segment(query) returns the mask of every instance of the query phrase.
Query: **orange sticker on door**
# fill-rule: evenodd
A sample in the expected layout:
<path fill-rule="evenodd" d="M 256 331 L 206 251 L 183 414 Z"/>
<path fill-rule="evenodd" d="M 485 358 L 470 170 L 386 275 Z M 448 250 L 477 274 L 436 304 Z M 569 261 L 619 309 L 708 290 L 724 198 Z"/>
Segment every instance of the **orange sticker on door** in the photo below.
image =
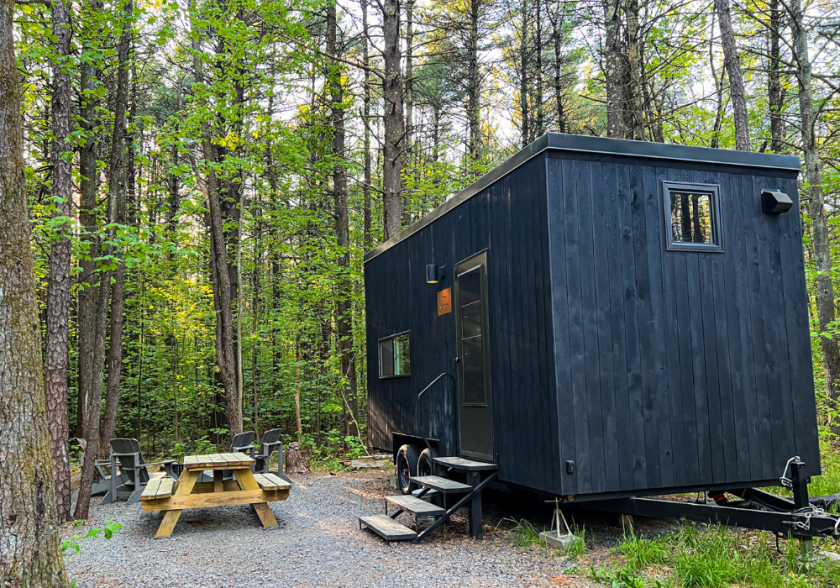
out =
<path fill-rule="evenodd" d="M 452 311 L 451 288 L 447 288 L 442 290 L 437 293 L 437 311 L 438 317 L 449 313 Z"/>

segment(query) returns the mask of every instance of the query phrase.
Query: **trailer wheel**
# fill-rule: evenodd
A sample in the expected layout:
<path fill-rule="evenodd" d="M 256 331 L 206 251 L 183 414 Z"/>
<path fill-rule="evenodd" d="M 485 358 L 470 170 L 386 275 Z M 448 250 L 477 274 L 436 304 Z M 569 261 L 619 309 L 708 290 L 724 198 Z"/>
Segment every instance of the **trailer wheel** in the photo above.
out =
<path fill-rule="evenodd" d="M 403 495 L 410 494 L 412 485 L 410 481 L 413 472 L 417 472 L 417 465 L 419 456 L 419 452 L 417 446 L 410 444 L 405 444 L 398 449 L 396 464 L 397 481 L 400 490 Z"/>
<path fill-rule="evenodd" d="M 426 476 L 433 475 L 434 469 L 433 455 L 429 448 L 424 448 L 419 456 L 417 466 L 417 476 Z"/>

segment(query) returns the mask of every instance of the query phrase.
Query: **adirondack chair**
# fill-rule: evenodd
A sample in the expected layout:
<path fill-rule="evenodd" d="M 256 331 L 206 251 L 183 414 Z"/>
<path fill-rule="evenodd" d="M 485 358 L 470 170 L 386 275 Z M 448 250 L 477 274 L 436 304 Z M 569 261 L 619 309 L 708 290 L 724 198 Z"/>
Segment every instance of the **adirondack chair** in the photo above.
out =
<path fill-rule="evenodd" d="M 282 432 L 280 428 L 276 428 L 265 432 L 262 438 L 258 454 L 254 457 L 256 461 L 252 468 L 255 473 L 259 473 L 266 474 L 270 472 L 269 467 L 270 458 L 276 449 L 278 454 L 278 469 L 276 474 L 287 482 L 293 483 L 285 474 L 283 470 L 284 464 L 283 446 L 280 440 Z"/>
<path fill-rule="evenodd" d="M 123 438 L 111 439 L 111 471 L 115 471 L 118 466 L 126 478 L 118 483 L 117 477 L 112 476 L 110 488 L 103 500 L 103 505 L 128 497 L 127 503 L 131 504 L 140 501 L 142 493 L 150 478 L 148 468 L 155 466 L 164 465 L 167 476 L 177 479 L 178 475 L 174 470 L 175 460 L 168 460 L 150 463 L 145 462 L 136 439 Z"/>
<path fill-rule="evenodd" d="M 92 489 L 91 496 L 106 494 L 111 486 L 111 477 L 115 470 L 111 469 L 110 460 L 101 460 L 97 459 L 95 462 L 95 472 L 96 478 L 93 484 Z M 82 451 L 81 458 L 81 466 L 84 467 L 85 460 L 87 452 L 87 440 L 80 438 L 76 438 Z M 79 489 L 76 489 L 71 496 L 72 502 L 78 499 Z M 124 482 L 121 478 L 125 475 L 120 472 L 116 475 Z"/>
<path fill-rule="evenodd" d="M 235 436 L 232 441 L 230 453 L 244 453 L 250 457 L 254 457 L 254 449 L 252 442 L 255 436 L 255 432 L 245 432 Z M 199 478 L 198 482 L 213 482 L 212 471 L 204 471 Z M 231 470 L 223 470 L 223 480 L 233 480 L 234 476 Z"/>

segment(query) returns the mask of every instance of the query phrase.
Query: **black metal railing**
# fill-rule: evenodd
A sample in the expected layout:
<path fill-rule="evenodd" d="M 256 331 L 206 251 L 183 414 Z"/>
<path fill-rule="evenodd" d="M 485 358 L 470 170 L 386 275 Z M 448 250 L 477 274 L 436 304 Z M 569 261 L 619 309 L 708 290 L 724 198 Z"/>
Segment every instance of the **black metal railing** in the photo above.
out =
<path fill-rule="evenodd" d="M 415 419 L 422 432 L 423 438 L 426 446 L 430 452 L 432 451 L 428 436 L 429 423 L 425 422 L 422 426 L 418 413 L 420 413 L 421 399 L 425 393 L 441 380 L 447 377 L 452 381 L 453 414 L 453 419 L 452 430 L 456 437 L 454 442 L 457 449 L 457 411 L 458 407 L 457 402 L 457 382 L 454 376 L 448 372 L 444 372 L 435 378 L 418 394 L 415 410 Z"/>

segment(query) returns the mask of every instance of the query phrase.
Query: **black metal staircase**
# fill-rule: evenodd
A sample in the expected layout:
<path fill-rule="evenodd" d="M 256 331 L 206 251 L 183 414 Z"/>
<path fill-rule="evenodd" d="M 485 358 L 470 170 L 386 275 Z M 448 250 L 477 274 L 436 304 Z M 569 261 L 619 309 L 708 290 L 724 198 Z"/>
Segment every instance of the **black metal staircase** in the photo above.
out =
<path fill-rule="evenodd" d="M 482 516 L 481 493 L 490 483 L 498 477 L 498 465 L 475 461 L 459 457 L 434 457 L 435 466 L 445 471 L 443 476 L 414 476 L 410 480 L 421 488 L 413 495 L 399 495 L 385 497 L 385 514 L 359 517 L 360 528 L 366 528 L 379 535 L 388 541 L 411 540 L 415 543 L 422 541 L 460 509 L 467 506 L 469 517 L 469 535 L 474 538 L 479 538 L 482 533 Z M 415 517 L 415 530 L 400 524 L 396 520 L 404 511 Z M 421 499 L 433 490 L 442 497 L 444 506 L 440 507 Z M 466 484 L 444 476 L 453 471 L 465 474 L 467 478 Z M 420 531 L 420 518 L 425 520 L 434 519 L 423 531 Z M 450 495 L 457 498 L 451 506 L 447 506 Z M 396 509 L 388 514 L 388 505 L 393 505 Z"/>

